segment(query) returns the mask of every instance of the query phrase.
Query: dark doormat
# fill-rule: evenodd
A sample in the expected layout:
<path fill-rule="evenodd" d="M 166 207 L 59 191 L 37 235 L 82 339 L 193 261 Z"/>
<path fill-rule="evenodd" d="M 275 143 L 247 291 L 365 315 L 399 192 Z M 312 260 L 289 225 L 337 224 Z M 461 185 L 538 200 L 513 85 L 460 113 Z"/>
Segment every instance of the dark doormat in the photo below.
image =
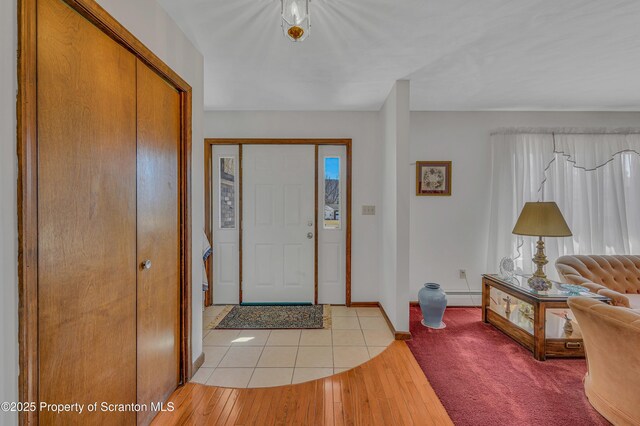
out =
<path fill-rule="evenodd" d="M 330 328 L 330 305 L 313 305 L 277 306 L 235 305 L 224 316 L 220 315 L 218 324 L 213 324 L 208 328 L 223 329 L 315 329 Z"/>

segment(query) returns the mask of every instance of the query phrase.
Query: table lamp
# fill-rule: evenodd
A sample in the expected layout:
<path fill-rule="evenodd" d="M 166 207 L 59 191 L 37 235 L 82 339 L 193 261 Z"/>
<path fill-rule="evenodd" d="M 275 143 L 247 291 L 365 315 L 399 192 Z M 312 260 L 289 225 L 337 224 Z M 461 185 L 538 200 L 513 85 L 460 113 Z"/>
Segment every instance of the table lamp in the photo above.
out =
<path fill-rule="evenodd" d="M 526 202 L 523 208 L 512 232 L 513 234 L 527 236 L 535 236 L 539 237 L 537 244 L 537 251 L 533 259 L 533 261 L 537 268 L 532 277 L 528 278 L 528 283 L 531 288 L 538 291 L 545 291 L 551 289 L 551 283 L 547 278 L 544 272 L 544 266 L 548 263 L 547 258 L 544 253 L 544 244 L 543 237 L 562 237 L 573 236 L 563 216 L 555 202 Z"/>

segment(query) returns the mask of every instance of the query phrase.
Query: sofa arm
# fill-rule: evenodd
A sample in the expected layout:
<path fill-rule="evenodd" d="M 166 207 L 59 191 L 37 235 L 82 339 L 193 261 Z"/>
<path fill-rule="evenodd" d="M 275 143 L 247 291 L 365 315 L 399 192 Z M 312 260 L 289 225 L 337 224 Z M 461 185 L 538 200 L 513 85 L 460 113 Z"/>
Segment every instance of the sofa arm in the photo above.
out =
<path fill-rule="evenodd" d="M 602 285 L 598 284 L 589 281 L 585 281 L 578 284 L 581 286 L 588 288 L 590 292 L 598 294 L 600 290 L 608 290 L 608 288 Z"/>
<path fill-rule="evenodd" d="M 624 295 L 611 289 L 606 288 L 598 290 L 597 294 L 610 298 L 612 302 L 612 305 L 630 308 L 630 302 L 628 298 Z"/>

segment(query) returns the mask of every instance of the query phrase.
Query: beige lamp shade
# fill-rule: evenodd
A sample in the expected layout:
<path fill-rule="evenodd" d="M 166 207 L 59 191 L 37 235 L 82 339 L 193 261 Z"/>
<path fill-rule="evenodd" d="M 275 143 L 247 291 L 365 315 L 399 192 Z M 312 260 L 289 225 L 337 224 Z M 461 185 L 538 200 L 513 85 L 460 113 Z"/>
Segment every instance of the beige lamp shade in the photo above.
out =
<path fill-rule="evenodd" d="M 572 236 L 572 233 L 567 224 L 560 210 L 555 202 L 527 202 L 523 208 L 513 230 L 513 234 L 529 236 L 552 237 L 563 237 Z"/>

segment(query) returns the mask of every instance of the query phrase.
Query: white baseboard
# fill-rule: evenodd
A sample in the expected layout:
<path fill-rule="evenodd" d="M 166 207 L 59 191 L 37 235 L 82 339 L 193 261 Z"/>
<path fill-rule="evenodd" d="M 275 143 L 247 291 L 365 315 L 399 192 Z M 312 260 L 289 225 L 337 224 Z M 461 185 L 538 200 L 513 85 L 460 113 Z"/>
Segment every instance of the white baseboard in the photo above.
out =
<path fill-rule="evenodd" d="M 447 306 L 481 306 L 482 298 L 482 294 L 447 294 Z"/>

